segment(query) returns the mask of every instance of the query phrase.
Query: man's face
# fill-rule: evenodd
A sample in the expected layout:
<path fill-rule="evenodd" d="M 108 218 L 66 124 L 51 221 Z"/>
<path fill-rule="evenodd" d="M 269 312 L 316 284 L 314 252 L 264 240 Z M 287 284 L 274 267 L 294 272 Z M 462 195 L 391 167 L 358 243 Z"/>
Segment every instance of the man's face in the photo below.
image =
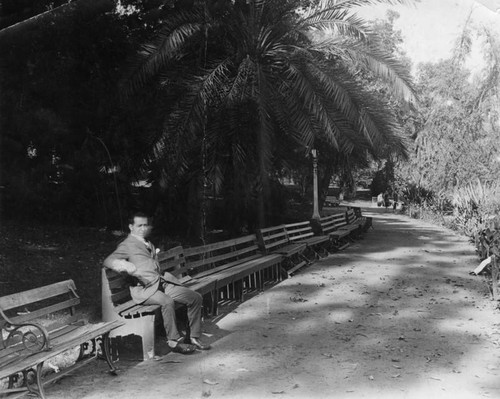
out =
<path fill-rule="evenodd" d="M 144 217 L 134 217 L 134 222 L 133 224 L 129 224 L 129 226 L 131 233 L 137 236 L 144 238 L 148 235 L 150 231 L 150 227 L 148 222 L 148 218 Z"/>

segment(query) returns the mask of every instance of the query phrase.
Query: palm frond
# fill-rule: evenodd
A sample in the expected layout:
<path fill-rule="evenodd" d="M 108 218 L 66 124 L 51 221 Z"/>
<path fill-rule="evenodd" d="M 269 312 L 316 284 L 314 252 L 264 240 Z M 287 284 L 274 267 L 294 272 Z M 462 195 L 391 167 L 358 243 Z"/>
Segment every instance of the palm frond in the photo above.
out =
<path fill-rule="evenodd" d="M 298 65 L 290 64 L 286 74 L 289 81 L 289 90 L 293 92 L 298 102 L 302 104 L 312 117 L 319 125 L 321 130 L 332 146 L 337 149 L 347 151 L 352 150 L 351 146 L 343 141 L 339 141 L 342 136 L 342 131 L 329 117 L 329 110 L 325 109 L 321 96 L 317 92 L 311 82 Z"/>
<path fill-rule="evenodd" d="M 388 83 L 390 88 L 398 98 L 412 104 L 416 104 L 418 100 L 411 75 L 406 66 L 402 64 L 396 59 L 380 50 L 375 44 L 368 46 L 361 42 L 340 37 L 329 37 L 317 42 L 312 45 L 312 50 L 322 53 L 330 54 L 332 58 L 339 58 L 355 70 L 361 66 L 375 75 Z"/>
<path fill-rule="evenodd" d="M 199 12 L 195 10 L 189 13 L 183 12 L 177 13 L 165 22 L 162 29 L 157 35 L 153 41 L 142 45 L 136 56 L 135 60 L 131 62 L 129 67 L 124 76 L 124 82 L 122 90 L 125 96 L 128 96 L 138 89 L 146 84 L 150 78 L 154 76 L 171 62 L 177 60 L 182 57 L 184 47 L 196 34 L 201 32 L 203 27 L 203 15 Z"/>
<path fill-rule="evenodd" d="M 314 29 L 327 32 L 332 34 L 350 37 L 363 41 L 363 40 L 367 40 L 371 31 L 371 27 L 363 20 L 355 16 L 348 13 L 345 9 L 332 8 L 312 13 L 312 15 L 305 16 L 298 27 L 299 30 L 307 31 Z"/>
<path fill-rule="evenodd" d="M 382 4 L 393 5 L 406 5 L 408 6 L 415 5 L 416 1 L 414 0 L 321 0 L 317 5 L 318 8 L 325 8 L 334 7 L 346 9 L 351 9 L 349 8 L 368 6 Z"/>
<path fill-rule="evenodd" d="M 245 98 L 247 94 L 246 92 L 249 85 L 249 79 L 254 76 L 255 70 L 255 66 L 250 57 L 246 57 L 239 65 L 235 76 L 227 90 L 227 95 L 226 97 L 227 101 L 226 105 L 233 105 L 238 102 L 241 102 Z"/>
<path fill-rule="evenodd" d="M 169 102 L 164 108 L 165 120 L 161 131 L 151 132 L 153 155 L 144 158 L 162 165 L 162 172 L 178 181 L 202 181 L 213 190 L 229 198 L 250 199 L 252 193 L 268 192 L 268 180 L 279 173 L 274 169 L 288 159 L 302 159 L 306 148 L 322 145 L 331 162 L 340 162 L 344 167 L 366 163 L 369 156 L 383 156 L 389 150 L 405 153 L 405 141 L 395 121 L 391 106 L 370 87 L 363 87 L 359 82 L 368 75 L 385 79 L 399 96 L 409 101 L 415 101 L 415 95 L 408 72 L 395 60 L 377 49 L 378 42 L 369 25 L 355 14 L 355 7 L 382 3 L 391 4 L 412 3 L 404 0 L 325 0 L 303 13 L 297 12 L 298 1 L 257 0 L 249 2 L 225 2 L 224 12 L 212 15 L 203 2 L 196 2 L 191 15 L 172 15 L 167 18 L 165 28 L 152 43 L 143 46 L 129 79 L 131 90 L 152 82 L 152 78 L 160 77 Z"/>

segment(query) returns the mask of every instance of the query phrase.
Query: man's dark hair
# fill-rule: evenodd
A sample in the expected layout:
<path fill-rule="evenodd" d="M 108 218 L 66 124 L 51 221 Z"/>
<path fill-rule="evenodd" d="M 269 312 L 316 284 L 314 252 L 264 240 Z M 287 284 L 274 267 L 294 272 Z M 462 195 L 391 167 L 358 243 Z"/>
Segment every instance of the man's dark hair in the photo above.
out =
<path fill-rule="evenodd" d="M 150 219 L 150 216 L 145 213 L 141 211 L 137 211 L 132 213 L 131 213 L 128 219 L 128 223 L 132 225 L 134 224 L 134 220 L 136 217 L 147 218 L 149 223 Z"/>

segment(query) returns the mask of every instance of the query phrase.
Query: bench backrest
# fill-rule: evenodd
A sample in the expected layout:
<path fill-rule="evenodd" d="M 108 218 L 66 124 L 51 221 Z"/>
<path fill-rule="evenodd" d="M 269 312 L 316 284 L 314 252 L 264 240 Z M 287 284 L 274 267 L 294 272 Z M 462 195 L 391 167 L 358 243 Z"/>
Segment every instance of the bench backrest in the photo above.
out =
<path fill-rule="evenodd" d="M 267 253 L 274 251 L 290 243 L 290 241 L 287 230 L 286 225 L 282 224 L 283 225 L 279 225 L 260 229 L 257 232 L 258 237 L 261 248 Z"/>
<path fill-rule="evenodd" d="M 102 285 L 107 284 L 108 288 L 103 290 L 103 296 L 105 292 L 115 307 L 116 306 L 132 300 L 129 289 L 130 285 L 135 285 L 135 278 L 130 276 L 125 273 L 119 273 L 112 270 L 106 267 L 103 267 L 103 278 Z"/>
<path fill-rule="evenodd" d="M 288 237 L 291 242 L 303 240 L 308 238 L 314 236 L 314 232 L 313 232 L 311 224 L 308 220 L 303 222 L 301 222 L 286 224 L 285 226 Z"/>
<path fill-rule="evenodd" d="M 158 253 L 158 259 L 160 266 L 160 273 L 168 272 L 172 274 L 176 277 L 181 281 L 184 281 L 188 276 L 188 272 L 190 267 L 187 265 L 186 260 L 184 253 L 185 249 L 181 246 L 177 246 L 165 251 Z"/>
<path fill-rule="evenodd" d="M 184 258 L 185 266 L 182 266 L 180 270 L 184 271 L 191 276 L 201 272 L 215 268 L 219 266 L 236 264 L 261 256 L 257 242 L 257 238 L 255 234 L 251 234 L 243 237 L 222 241 L 196 247 L 184 248 Z"/>
<path fill-rule="evenodd" d="M 320 222 L 321 228 L 323 234 L 328 234 L 346 225 L 346 215 L 343 211 L 343 213 L 338 213 L 327 216 L 320 218 Z"/>
<path fill-rule="evenodd" d="M 14 323 L 18 324 L 31 321 L 48 315 L 58 311 L 69 310 L 73 315 L 75 312 L 75 307 L 80 303 L 80 299 L 76 292 L 76 287 L 73 280 L 66 280 L 60 282 L 10 295 L 0 297 L 0 310 Z M 6 322 L 2 314 L 0 317 L 0 324 Z"/>
<path fill-rule="evenodd" d="M 357 218 L 356 214 L 355 213 L 354 209 L 348 209 L 346 213 L 346 218 L 347 224 L 351 224 L 355 222 Z"/>
<path fill-rule="evenodd" d="M 75 307 L 80 303 L 80 299 L 76 292 L 76 287 L 73 280 L 66 280 L 60 282 L 10 295 L 0 297 L 0 347 L 3 347 L 2 342 L 2 332 L 9 323 L 16 324 L 22 324 L 45 318 L 48 320 L 47 316 L 57 312 L 63 311 L 70 314 L 72 319 L 77 318 Z M 53 319 L 50 323 L 52 325 Z"/>

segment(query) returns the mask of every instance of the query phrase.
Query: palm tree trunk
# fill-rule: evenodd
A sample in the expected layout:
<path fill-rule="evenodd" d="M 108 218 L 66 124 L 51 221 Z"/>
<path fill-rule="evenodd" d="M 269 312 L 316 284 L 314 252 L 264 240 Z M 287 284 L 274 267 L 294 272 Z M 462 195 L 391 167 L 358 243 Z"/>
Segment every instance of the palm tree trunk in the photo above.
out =
<path fill-rule="evenodd" d="M 258 185 L 258 205 L 257 212 L 258 228 L 262 228 L 265 227 L 266 217 L 265 201 L 267 190 L 267 182 L 266 167 L 264 157 L 264 153 L 266 149 L 264 147 L 263 130 L 261 127 L 258 132 L 257 143 L 258 158 L 259 168 L 259 179 L 260 181 Z"/>
<path fill-rule="evenodd" d="M 193 178 L 189 183 L 187 203 L 186 211 L 187 215 L 187 229 L 186 233 L 190 238 L 203 241 L 205 240 L 204 233 L 202 228 L 201 211 L 201 203 L 203 200 L 202 196 L 203 196 L 202 188 L 200 184 L 199 179 Z"/>
<path fill-rule="evenodd" d="M 334 168 L 332 163 L 328 163 L 324 169 L 324 172 L 322 176 L 320 176 L 319 189 L 318 188 L 319 194 L 318 192 L 319 198 L 319 208 L 320 212 L 321 212 L 324 202 L 328 193 L 329 185 L 334 172 Z"/>

